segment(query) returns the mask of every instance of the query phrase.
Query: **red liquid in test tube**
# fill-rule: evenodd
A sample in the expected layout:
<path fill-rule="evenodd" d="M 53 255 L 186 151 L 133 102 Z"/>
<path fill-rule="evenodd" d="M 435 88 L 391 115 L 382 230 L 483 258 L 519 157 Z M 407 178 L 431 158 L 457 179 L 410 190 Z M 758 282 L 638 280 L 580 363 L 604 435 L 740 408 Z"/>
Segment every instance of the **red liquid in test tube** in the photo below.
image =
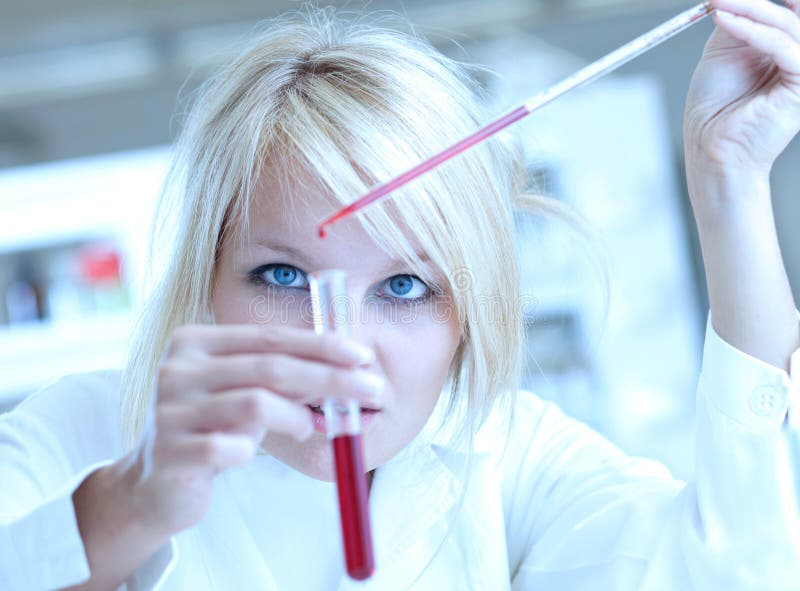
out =
<path fill-rule="evenodd" d="M 369 578 L 375 570 L 371 529 L 368 507 L 368 491 L 363 459 L 360 406 L 356 398 L 342 401 L 326 398 L 323 404 L 327 436 L 332 441 L 341 524 L 342 539 L 347 573 L 352 579 L 361 580 Z M 309 274 L 315 332 L 336 332 L 348 336 L 349 330 L 346 301 L 345 271 L 333 269 Z M 343 313 L 338 314 L 337 305 L 345 307 Z"/>
<path fill-rule="evenodd" d="M 353 579 L 362 580 L 368 578 L 374 571 L 374 562 L 368 506 L 368 492 L 364 473 L 361 434 L 336 436 L 333 440 L 337 479 L 337 485 L 347 572 Z"/>

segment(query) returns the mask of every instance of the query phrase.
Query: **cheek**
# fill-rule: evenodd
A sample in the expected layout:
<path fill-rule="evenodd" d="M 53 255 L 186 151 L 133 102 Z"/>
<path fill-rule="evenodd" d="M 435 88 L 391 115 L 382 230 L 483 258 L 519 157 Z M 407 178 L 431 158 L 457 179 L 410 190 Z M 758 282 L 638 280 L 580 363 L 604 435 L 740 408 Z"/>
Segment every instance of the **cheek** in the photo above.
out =
<path fill-rule="evenodd" d="M 307 292 L 290 290 L 281 293 L 255 289 L 250 291 L 247 301 L 249 321 L 263 325 L 272 324 L 313 329 L 313 319 L 311 299 Z"/>
<path fill-rule="evenodd" d="M 236 279 L 220 276 L 214 285 L 212 292 L 212 305 L 215 321 L 219 324 L 257 324 L 261 325 L 278 324 L 302 327 L 312 327 L 313 317 L 311 311 L 311 301 L 307 292 L 291 290 L 281 291 L 271 291 L 250 283 L 244 279 Z"/>
<path fill-rule="evenodd" d="M 245 288 L 226 278 L 220 277 L 214 284 L 212 292 L 212 306 L 215 322 L 219 324 L 242 324 L 255 322 L 252 302 L 253 294 L 248 292 Z"/>
<path fill-rule="evenodd" d="M 458 342 L 458 325 L 452 322 L 441 322 L 426 317 L 408 325 L 397 325 L 385 328 L 385 332 L 380 339 L 385 353 L 386 371 L 393 388 L 409 396 L 416 396 L 412 389 L 416 390 L 425 397 L 438 394 L 451 364 Z"/>

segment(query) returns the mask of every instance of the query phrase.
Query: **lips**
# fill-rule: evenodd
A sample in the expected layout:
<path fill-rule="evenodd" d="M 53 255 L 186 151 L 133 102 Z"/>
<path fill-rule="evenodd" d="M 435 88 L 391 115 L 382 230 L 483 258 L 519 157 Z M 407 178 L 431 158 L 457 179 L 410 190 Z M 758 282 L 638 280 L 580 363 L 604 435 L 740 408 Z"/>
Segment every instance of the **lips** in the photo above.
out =
<path fill-rule="evenodd" d="M 324 414 L 324 413 L 320 405 L 308 404 L 306 406 L 312 410 L 312 412 L 320 414 Z M 361 413 L 374 413 L 379 412 L 380 409 L 371 408 L 367 407 L 360 407 Z"/>
<path fill-rule="evenodd" d="M 305 405 L 315 412 L 322 412 L 322 407 L 321 409 L 322 401 L 318 402 L 312 403 Z M 362 406 L 359 408 L 363 411 L 376 412 L 381 410 L 380 408 L 367 405 L 368 406 Z"/>
<path fill-rule="evenodd" d="M 308 404 L 307 406 L 312 410 L 312 418 L 315 432 L 322 434 L 327 434 L 327 426 L 325 416 L 321 408 L 317 405 Z M 359 415 L 361 429 L 367 429 L 376 418 L 380 411 L 373 409 L 362 409 Z M 318 410 L 313 410 L 315 406 Z"/>

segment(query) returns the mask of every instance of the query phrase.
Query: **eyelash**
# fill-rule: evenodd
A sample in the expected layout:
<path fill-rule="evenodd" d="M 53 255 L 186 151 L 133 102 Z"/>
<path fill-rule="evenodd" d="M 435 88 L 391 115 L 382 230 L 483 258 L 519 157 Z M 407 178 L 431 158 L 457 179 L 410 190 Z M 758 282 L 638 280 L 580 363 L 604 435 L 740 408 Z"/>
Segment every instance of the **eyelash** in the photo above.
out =
<path fill-rule="evenodd" d="M 307 274 L 293 265 L 278 263 L 273 263 L 260 266 L 248 273 L 248 278 L 250 282 L 259 287 L 267 289 L 304 289 L 306 288 L 288 286 L 272 283 L 264 279 L 264 274 L 269 271 L 279 267 L 287 267 L 295 270 L 305 278 Z M 420 282 L 426 287 L 426 295 L 415 298 L 406 298 L 389 296 L 389 299 L 407 306 L 417 305 L 425 302 L 431 298 L 435 293 L 435 289 L 425 283 L 418 277 L 414 275 L 404 274 L 400 274 L 388 278 L 381 284 L 383 284 L 396 277 L 403 276 L 407 276 Z"/>

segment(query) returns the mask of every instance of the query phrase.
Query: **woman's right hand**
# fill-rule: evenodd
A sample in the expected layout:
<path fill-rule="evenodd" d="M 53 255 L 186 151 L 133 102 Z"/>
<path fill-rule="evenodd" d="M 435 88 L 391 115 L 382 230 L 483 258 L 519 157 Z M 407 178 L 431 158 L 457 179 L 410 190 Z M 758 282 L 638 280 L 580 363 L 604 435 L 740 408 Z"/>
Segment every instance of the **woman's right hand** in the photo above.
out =
<path fill-rule="evenodd" d="M 158 372 L 154 409 L 139 446 L 121 461 L 122 476 L 141 525 L 166 537 L 192 526 L 202 518 L 210 504 L 214 476 L 226 468 L 247 463 L 263 440 L 267 430 L 290 435 L 301 441 L 313 434 L 312 412 L 305 404 L 320 404 L 324 395 L 344 399 L 352 397 L 377 408 L 382 405 L 383 379 L 357 365 L 371 362 L 375 355 L 371 350 L 346 337 L 287 326 L 227 325 L 186 325 L 175 330 Z"/>

